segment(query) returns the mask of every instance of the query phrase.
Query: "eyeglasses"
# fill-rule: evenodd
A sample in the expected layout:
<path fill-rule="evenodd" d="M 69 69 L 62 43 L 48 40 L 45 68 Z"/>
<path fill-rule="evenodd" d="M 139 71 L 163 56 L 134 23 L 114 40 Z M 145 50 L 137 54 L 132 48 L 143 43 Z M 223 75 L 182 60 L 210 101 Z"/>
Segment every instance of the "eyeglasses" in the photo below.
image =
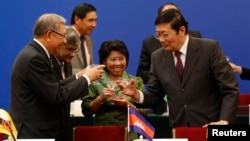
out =
<path fill-rule="evenodd" d="M 164 39 L 165 40 L 169 37 L 170 37 L 171 34 L 167 33 L 155 33 L 154 36 L 157 40 Z"/>
<path fill-rule="evenodd" d="M 65 38 L 65 35 L 60 33 L 53 30 L 49 30 L 53 32 L 53 33 L 57 33 L 56 34 L 61 36 Z"/>
<path fill-rule="evenodd" d="M 71 52 L 75 52 L 75 53 L 79 51 L 79 48 L 71 48 L 63 46 L 65 47 L 63 47 L 66 51 Z"/>

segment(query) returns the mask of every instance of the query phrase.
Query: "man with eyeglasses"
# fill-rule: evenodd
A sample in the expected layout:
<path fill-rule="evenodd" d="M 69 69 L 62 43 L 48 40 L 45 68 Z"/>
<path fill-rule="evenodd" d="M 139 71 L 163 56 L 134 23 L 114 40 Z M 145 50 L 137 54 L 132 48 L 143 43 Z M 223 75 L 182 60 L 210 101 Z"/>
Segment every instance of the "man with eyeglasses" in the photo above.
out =
<path fill-rule="evenodd" d="M 162 47 L 162 46 L 158 39 L 155 38 L 155 36 L 150 36 L 143 40 L 142 45 L 139 62 L 137 69 L 136 75 L 142 78 L 145 85 L 146 83 L 147 85 L 149 78 L 149 74 L 151 62 L 151 56 L 154 51 Z M 167 99 L 168 98 L 164 97 L 164 101 L 162 101 L 160 105 L 157 105 L 157 107 L 153 107 L 152 109 L 155 114 L 163 114 L 165 112 L 170 112 L 168 111 L 167 110 Z M 162 5 L 161 5 L 158 10 L 158 14 L 160 14 L 164 11 L 168 9 L 175 9 L 180 11 L 178 7 L 173 3 L 166 3 Z M 189 31 L 188 34 L 194 37 L 202 38 L 200 31 L 192 30 L 193 31 Z"/>
<path fill-rule="evenodd" d="M 143 92 L 136 89 L 134 82 L 133 80 L 126 86 L 122 85 L 122 82 L 118 82 L 123 94 L 130 96 L 144 107 L 152 107 L 160 103 L 159 102 L 166 94 L 168 98 L 169 112 L 169 117 L 170 125 L 172 128 L 184 126 L 189 127 L 206 127 L 209 125 L 226 125 L 230 123 L 235 123 L 236 113 L 238 105 L 239 91 L 238 83 L 232 70 L 218 42 L 214 40 L 210 39 L 196 38 L 188 35 L 188 23 L 180 12 L 175 9 L 169 9 L 158 15 L 155 21 L 156 37 L 160 42 L 163 47 L 152 53 L 151 62 L 150 73 L 147 90 Z"/>
<path fill-rule="evenodd" d="M 54 68 L 56 72 L 60 72 L 56 74 L 58 75 L 58 76 L 61 80 L 66 78 L 67 77 L 72 75 L 72 68 L 71 61 L 72 59 L 79 50 L 80 46 L 80 40 L 77 34 L 73 28 L 68 26 L 66 28 L 66 32 L 65 37 L 67 41 L 67 43 L 63 46 L 57 49 L 55 55 L 51 56 L 53 63 Z M 74 75 L 73 77 L 75 77 Z"/>
<path fill-rule="evenodd" d="M 69 26 L 66 26 L 66 34 L 64 35 L 67 41 L 67 43 L 63 46 L 57 49 L 55 54 L 51 56 L 51 57 L 53 64 L 53 68 L 55 72 L 55 73 L 60 80 L 60 83 L 63 85 L 71 81 L 73 81 L 80 77 L 84 74 L 84 69 L 80 71 L 73 75 L 72 74 L 72 68 L 71 61 L 72 59 L 79 50 L 81 42 L 77 34 L 73 28 Z M 69 124 L 70 118 L 70 103 L 67 103 L 63 106 L 62 111 L 63 123 L 65 128 L 62 129 L 64 133 L 65 133 L 69 132 L 70 128 Z M 72 136 L 68 136 L 68 134 L 63 134 L 64 138 L 70 140 L 70 137 Z M 61 33 L 57 34 L 60 35 L 60 34 Z"/>
<path fill-rule="evenodd" d="M 40 16 L 37 20 L 34 26 L 33 33 L 34 39 L 29 42 L 20 52 L 16 58 L 12 69 L 10 91 L 11 89 L 10 108 L 10 114 L 18 131 L 17 139 L 45 139 L 49 138 L 54 139 L 57 141 L 68 141 L 69 132 L 66 132 L 67 124 L 65 121 L 69 118 L 69 115 L 65 115 L 65 105 L 70 103 L 70 102 L 82 97 L 87 93 L 89 84 L 94 81 L 100 78 L 103 72 L 104 65 L 100 65 L 93 68 L 86 68 L 83 74 L 76 79 L 70 80 L 64 83 L 61 83 L 59 78 L 54 69 L 55 66 L 50 57 L 57 53 L 57 49 L 65 48 L 65 44 L 67 43 L 66 37 L 67 37 L 65 25 L 66 21 L 65 18 L 59 15 L 51 13 L 47 13 Z"/>

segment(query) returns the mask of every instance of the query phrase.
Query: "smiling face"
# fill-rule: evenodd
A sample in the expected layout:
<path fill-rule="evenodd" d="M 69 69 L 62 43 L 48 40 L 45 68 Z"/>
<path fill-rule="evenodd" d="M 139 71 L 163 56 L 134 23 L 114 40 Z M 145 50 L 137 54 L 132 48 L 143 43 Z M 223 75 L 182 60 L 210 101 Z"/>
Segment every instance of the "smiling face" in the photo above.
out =
<path fill-rule="evenodd" d="M 75 55 L 77 51 L 79 51 L 81 41 L 80 40 L 77 33 L 75 31 L 72 27 L 68 26 L 66 28 L 66 32 L 65 36 L 67 40 L 67 43 L 63 46 L 57 49 L 55 54 L 57 58 L 60 62 L 71 62 L 72 59 Z"/>
<path fill-rule="evenodd" d="M 56 51 L 61 48 L 64 47 L 67 41 L 65 36 L 66 32 L 65 25 L 61 23 L 60 22 L 59 27 L 56 31 L 54 30 L 48 30 L 46 33 L 46 38 L 47 36 L 46 41 L 47 39 L 48 43 L 49 44 L 45 45 L 50 47 L 48 48 L 47 49 L 50 55 L 51 54 L 55 54 Z"/>
<path fill-rule="evenodd" d="M 66 62 L 70 63 L 73 57 L 75 56 L 76 52 L 77 50 L 78 52 L 78 46 L 76 45 L 69 44 L 67 43 L 66 45 L 58 49 L 57 49 L 55 54 L 57 58 L 60 62 Z"/>
<path fill-rule="evenodd" d="M 127 64 L 126 57 L 125 55 L 118 51 L 111 51 L 107 58 L 104 60 L 103 64 L 105 64 L 107 70 L 108 70 L 110 77 L 114 78 L 118 78 L 122 76 L 123 72 L 126 68 Z"/>

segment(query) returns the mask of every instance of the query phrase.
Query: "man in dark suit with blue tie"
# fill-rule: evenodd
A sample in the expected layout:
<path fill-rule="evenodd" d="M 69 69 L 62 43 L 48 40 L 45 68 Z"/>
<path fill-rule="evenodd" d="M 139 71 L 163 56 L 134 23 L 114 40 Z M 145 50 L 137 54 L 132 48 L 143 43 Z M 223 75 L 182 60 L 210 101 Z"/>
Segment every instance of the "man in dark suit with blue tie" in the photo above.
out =
<path fill-rule="evenodd" d="M 149 79 L 149 73 L 151 62 L 151 56 L 154 51 L 162 47 L 161 43 L 154 37 L 156 36 L 150 36 L 143 40 L 142 46 L 139 63 L 138 66 L 136 75 L 141 77 L 143 80 L 145 84 L 147 84 Z M 157 106 L 152 108 L 153 112 L 156 114 L 161 114 L 165 112 L 170 112 L 168 111 L 167 110 L 167 105 L 166 101 L 162 101 L 161 104 L 157 105 Z M 158 14 L 160 14 L 167 9 L 175 9 L 180 11 L 180 9 L 173 3 L 166 3 L 162 5 L 161 5 L 158 10 Z M 191 31 L 189 31 L 188 34 L 194 37 L 201 38 L 202 36 L 200 32 L 201 31 L 193 30 Z M 164 98 L 164 100 L 167 100 L 167 98 Z"/>
<path fill-rule="evenodd" d="M 180 12 L 175 9 L 169 9 L 158 15 L 155 21 L 156 32 L 155 36 L 160 42 L 163 47 L 152 53 L 150 72 L 147 90 L 144 92 L 137 90 L 132 80 L 126 87 L 121 81 L 117 83 L 122 88 L 122 93 L 133 98 L 144 107 L 151 107 L 159 104 L 159 102 L 166 94 L 168 98 L 170 127 L 177 127 L 183 126 L 194 127 L 205 127 L 209 124 L 224 125 L 235 122 L 237 107 L 238 107 L 239 87 L 236 78 L 218 42 L 212 39 L 196 38 L 188 35 L 188 23 Z M 176 51 L 180 52 L 180 59 L 183 65 L 183 69 L 182 80 L 178 75 L 176 67 L 177 59 L 175 55 Z"/>

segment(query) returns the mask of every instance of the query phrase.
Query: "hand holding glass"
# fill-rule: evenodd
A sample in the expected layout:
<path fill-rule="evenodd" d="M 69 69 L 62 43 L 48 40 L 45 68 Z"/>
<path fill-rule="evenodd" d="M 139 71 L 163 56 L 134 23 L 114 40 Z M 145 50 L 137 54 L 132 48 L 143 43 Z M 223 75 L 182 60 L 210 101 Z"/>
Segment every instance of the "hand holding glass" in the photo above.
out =
<path fill-rule="evenodd" d="M 118 78 L 120 79 L 118 80 L 122 82 L 124 86 L 126 86 L 130 83 L 130 79 L 128 78 Z"/>
<path fill-rule="evenodd" d="M 115 93 L 114 90 L 113 90 L 109 88 L 104 88 L 102 92 L 102 96 L 103 95 L 105 99 L 109 99 L 113 97 L 114 95 L 115 97 Z"/>
<path fill-rule="evenodd" d="M 119 96 L 119 90 L 118 92 L 119 88 L 116 84 L 117 83 L 115 83 L 111 81 L 107 82 L 106 83 L 107 88 L 113 90 L 115 93 L 116 94 L 112 97 L 114 98 Z"/>
<path fill-rule="evenodd" d="M 92 64 L 91 63 L 90 68 L 93 68 L 99 65 L 97 64 Z M 98 80 L 94 81 L 93 80 L 92 84 L 97 85 L 99 84 Z"/>

